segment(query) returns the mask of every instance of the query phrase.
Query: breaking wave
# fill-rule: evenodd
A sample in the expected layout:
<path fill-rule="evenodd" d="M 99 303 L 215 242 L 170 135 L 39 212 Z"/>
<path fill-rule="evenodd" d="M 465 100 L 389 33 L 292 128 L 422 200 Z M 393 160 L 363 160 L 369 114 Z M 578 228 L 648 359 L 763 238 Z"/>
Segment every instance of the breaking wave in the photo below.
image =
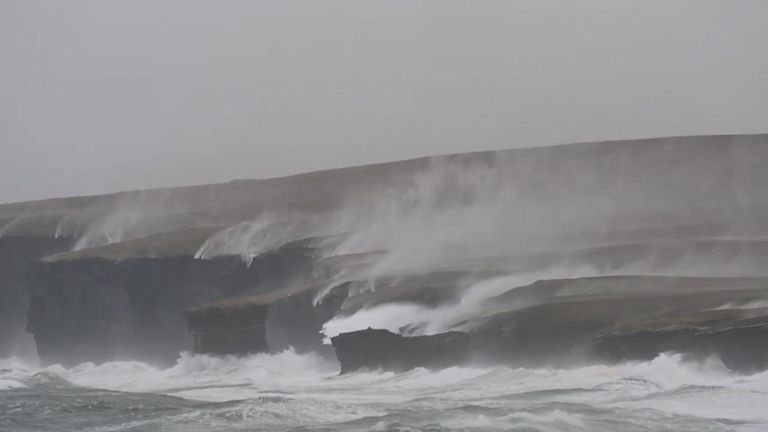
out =
<path fill-rule="evenodd" d="M 676 355 L 662 355 L 651 361 L 608 366 L 594 366 L 570 369 L 547 369 L 455 367 L 438 371 L 419 369 L 400 374 L 375 371 L 339 376 L 335 365 L 314 355 L 300 355 L 290 350 L 271 355 L 261 354 L 242 358 L 181 354 L 175 366 L 163 369 L 139 362 L 123 361 L 96 365 L 87 363 L 69 369 L 57 365 L 40 368 L 12 359 L 0 360 L 0 405 L 15 407 L 0 415 L 0 424 L 21 424 L 42 402 L 30 403 L 30 393 L 47 400 L 48 410 L 65 403 L 74 404 L 71 398 L 55 399 L 63 395 L 77 395 L 79 409 L 69 407 L 72 424 L 90 416 L 91 430 L 142 430 L 161 426 L 163 430 L 284 430 L 301 427 L 305 430 L 427 430 L 612 431 L 671 430 L 756 431 L 768 428 L 768 414 L 762 407 L 768 406 L 768 372 L 744 377 L 731 374 L 716 358 L 693 364 Z M 116 415 L 100 417 L 101 410 L 87 408 L 90 397 L 115 409 L 135 407 L 142 399 L 151 398 L 156 413 L 126 420 Z"/>

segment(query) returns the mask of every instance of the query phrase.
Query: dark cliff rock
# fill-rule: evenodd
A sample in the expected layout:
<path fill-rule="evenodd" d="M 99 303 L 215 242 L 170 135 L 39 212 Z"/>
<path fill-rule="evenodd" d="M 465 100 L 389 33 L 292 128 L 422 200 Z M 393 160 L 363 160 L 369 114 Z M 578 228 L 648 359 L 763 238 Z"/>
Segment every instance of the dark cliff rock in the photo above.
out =
<path fill-rule="evenodd" d="M 268 306 L 260 304 L 251 304 L 234 308 L 220 307 L 214 307 L 191 309 L 183 312 L 194 341 L 193 346 L 194 352 L 224 355 L 241 355 L 268 351 L 265 326 Z"/>
<path fill-rule="evenodd" d="M 650 360 L 662 352 L 676 352 L 698 357 L 717 356 L 732 370 L 744 373 L 753 373 L 768 369 L 768 310 L 753 309 L 746 315 L 743 310 L 724 309 L 722 310 L 705 311 L 685 317 L 678 317 L 674 323 L 670 320 L 654 323 L 644 323 L 634 328 L 620 329 L 599 336 L 596 348 L 600 356 L 608 360 L 617 362 L 628 360 Z"/>
<path fill-rule="evenodd" d="M 29 286 L 28 275 L 30 263 L 45 256 L 65 250 L 71 246 L 73 240 L 69 238 L 53 238 L 23 235 L 8 235 L 0 238 L 0 358 L 11 356 L 34 357 L 34 344 L 31 336 L 26 331 L 26 312 L 29 302 Z"/>
<path fill-rule="evenodd" d="M 646 361 L 668 352 L 682 354 L 690 358 L 700 359 L 717 355 L 733 372 L 750 374 L 768 369 L 768 318 L 762 318 L 730 323 L 726 326 L 703 326 L 672 328 L 652 328 L 631 333 L 602 334 L 595 329 L 577 328 L 554 328 L 545 333 L 538 329 L 518 329 L 514 332 L 481 332 L 473 333 L 451 332 L 428 336 L 405 337 L 382 329 L 371 329 L 341 334 L 331 339 L 343 374 L 363 369 L 384 370 L 400 372 L 418 367 L 441 368 L 471 364 L 501 364 L 528 367 L 537 367 L 553 365 L 570 366 L 577 364 L 614 363 L 625 361 Z"/>
<path fill-rule="evenodd" d="M 401 370 L 417 367 L 442 367 L 466 363 L 506 364 L 525 367 L 567 367 L 576 364 L 609 363 L 628 360 L 649 360 L 664 352 L 676 352 L 699 358 L 718 355 L 728 367 L 737 372 L 751 372 L 768 369 L 768 308 L 748 306 L 752 304 L 761 305 L 768 296 L 768 280 L 764 278 L 697 278 L 622 276 L 543 281 L 516 289 L 493 299 L 496 310 L 476 318 L 467 333 L 447 333 L 431 336 L 405 337 L 382 330 L 367 330 L 341 334 L 332 340 L 343 373 L 363 368 Z"/>
<path fill-rule="evenodd" d="M 734 350 L 753 352 L 756 357 L 764 355 L 752 345 L 763 343 L 766 333 L 755 326 L 750 342 L 742 338 L 734 338 L 734 344 L 710 343 L 730 332 L 740 333 L 746 319 L 768 323 L 768 310 L 735 308 L 726 313 L 719 309 L 730 304 L 747 304 L 768 298 L 768 278 L 712 278 L 645 276 L 608 276 L 574 279 L 542 281 L 509 292 L 494 299 L 499 311 L 483 318 L 482 323 L 473 329 L 476 334 L 495 342 L 484 344 L 491 359 L 527 366 L 542 365 L 565 366 L 577 362 L 588 363 L 627 360 L 647 360 L 669 350 L 698 357 L 714 354 L 724 359 L 739 355 Z M 733 361 L 729 365 L 735 370 L 744 372 L 743 362 Z M 626 350 L 615 350 L 615 346 L 624 346 Z M 683 330 L 676 334 L 671 329 Z"/>
<path fill-rule="evenodd" d="M 401 372 L 418 367 L 440 368 L 458 365 L 466 363 L 472 353 L 471 346 L 472 338 L 468 333 L 452 332 L 429 336 L 405 337 L 386 330 L 370 329 L 341 334 L 331 339 L 334 348 L 341 367 L 342 374 L 362 369 L 377 369 Z"/>
<path fill-rule="evenodd" d="M 342 304 L 346 297 L 346 289 L 338 289 L 331 295 L 325 297 L 321 303 L 314 304 L 316 290 L 309 288 L 290 295 L 286 295 L 271 300 L 266 324 L 267 336 L 272 351 L 280 351 L 290 347 L 299 353 L 314 352 L 324 357 L 333 359 L 333 348 L 323 343 L 324 337 L 321 333 L 323 324 L 333 318 L 340 310 Z"/>
<path fill-rule="evenodd" d="M 193 338 L 193 348 L 195 352 L 209 354 L 224 354 L 243 355 L 270 350 L 274 352 L 290 348 L 299 353 L 312 352 L 332 358 L 332 349 L 324 344 L 321 333 L 322 325 L 338 312 L 344 297 L 341 290 L 318 304 L 313 304 L 316 291 L 311 285 L 299 285 L 293 287 L 278 289 L 267 293 L 224 300 L 191 308 L 185 311 L 184 315 Z"/>
<path fill-rule="evenodd" d="M 96 258 L 35 263 L 30 279 L 31 299 L 28 315 L 28 330 L 34 334 L 41 360 L 45 363 L 61 363 L 69 365 L 87 361 L 102 362 L 117 359 L 134 359 L 164 364 L 173 363 L 179 352 L 189 348 L 187 326 L 182 314 L 185 309 L 198 305 L 251 292 L 263 292 L 286 286 L 300 280 L 309 269 L 310 259 L 300 250 L 283 250 L 257 258 L 249 266 L 238 257 L 223 257 L 212 259 L 195 259 L 190 256 L 130 259 L 115 261 Z"/>

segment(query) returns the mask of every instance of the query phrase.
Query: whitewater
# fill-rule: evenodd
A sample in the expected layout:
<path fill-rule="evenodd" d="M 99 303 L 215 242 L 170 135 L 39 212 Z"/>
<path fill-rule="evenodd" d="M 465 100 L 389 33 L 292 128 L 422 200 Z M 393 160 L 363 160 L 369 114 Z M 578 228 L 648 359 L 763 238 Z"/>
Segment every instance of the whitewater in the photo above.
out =
<path fill-rule="evenodd" d="M 373 371 L 340 376 L 336 364 L 313 354 L 298 354 L 290 350 L 275 354 L 262 354 L 245 357 L 217 357 L 181 353 L 175 365 L 164 369 L 133 361 L 118 361 L 97 365 L 88 363 L 69 368 L 55 365 L 42 368 L 16 359 L 0 359 L 0 430 L 29 431 L 51 430 L 100 432 L 113 431 L 526 431 L 768 431 L 768 371 L 749 376 L 732 375 L 715 357 L 702 362 L 689 362 L 677 355 L 662 355 L 649 362 L 643 362 L 562 369 L 528 369 L 509 367 L 457 367 L 436 371 L 418 369 L 401 374 Z"/>

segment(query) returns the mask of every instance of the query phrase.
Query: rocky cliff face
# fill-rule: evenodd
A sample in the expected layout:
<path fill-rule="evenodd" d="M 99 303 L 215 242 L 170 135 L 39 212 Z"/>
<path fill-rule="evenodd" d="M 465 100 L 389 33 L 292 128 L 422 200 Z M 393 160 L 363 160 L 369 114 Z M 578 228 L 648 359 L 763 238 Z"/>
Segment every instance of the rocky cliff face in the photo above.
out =
<path fill-rule="evenodd" d="M 466 333 L 450 332 L 431 336 L 405 337 L 383 330 L 367 330 L 342 334 L 332 339 L 343 373 L 363 368 L 399 371 L 415 367 L 442 367 L 467 363 L 488 363 L 532 367 L 550 366 L 567 367 L 576 364 L 607 363 L 629 360 L 649 360 L 664 352 L 676 352 L 695 357 L 719 356 L 729 368 L 738 372 L 754 372 L 768 367 L 768 291 L 768 278 L 699 278 L 623 276 L 541 281 L 492 299 L 496 309 L 469 326 Z"/>
<path fill-rule="evenodd" d="M 0 205 L 0 313 L 0 347 L 8 347 L 1 339 L 21 332 L 29 291 L 28 325 L 44 363 L 136 359 L 166 364 L 191 345 L 187 327 L 193 331 L 195 350 L 214 353 L 242 353 L 293 346 L 297 351 L 327 351 L 319 333 L 322 324 L 340 313 L 345 317 L 380 306 L 407 303 L 432 312 L 459 305 L 458 317 L 404 320 L 395 324 L 413 335 L 438 329 L 466 331 L 411 339 L 377 332 L 338 336 L 335 344 L 345 371 L 365 366 L 398 369 L 488 360 L 531 366 L 645 357 L 665 349 L 723 353 L 731 349 L 716 335 L 735 335 L 731 340 L 760 341 L 763 327 L 742 321 L 768 315 L 768 311 L 733 312 L 728 327 L 714 327 L 699 314 L 729 303 L 768 299 L 765 282 L 738 278 L 765 276 L 768 201 L 764 192 L 767 182 L 768 134 L 631 140 L 456 155 L 326 171 L 282 178 Z M 528 286 L 478 297 L 471 287 L 506 277 L 529 280 L 578 274 L 615 275 L 610 277 L 542 281 Z M 226 299 L 232 300 L 221 313 L 184 319 L 182 311 Z M 27 262 L 57 251 L 60 233 L 79 239 L 69 251 L 32 264 L 27 273 Z M 750 367 L 746 351 L 727 360 L 735 368 Z M 306 248 L 317 247 L 314 257 L 287 246 L 309 239 Z M 642 277 L 620 275 L 698 275 L 702 278 Z M 346 328 L 364 328 L 370 322 L 357 322 Z M 700 317 L 683 322 L 680 317 Z"/>
<path fill-rule="evenodd" d="M 100 362 L 116 359 L 134 359 L 165 364 L 173 362 L 180 351 L 189 349 L 189 334 L 182 313 L 187 308 L 220 299 L 252 292 L 263 292 L 286 286 L 302 278 L 309 267 L 309 259 L 300 251 L 283 251 L 260 257 L 248 265 L 238 257 L 222 257 L 208 260 L 196 259 L 190 256 L 130 259 L 119 261 L 91 258 L 70 261 L 40 262 L 34 264 L 30 282 L 31 299 L 28 317 L 29 331 L 34 335 L 41 360 L 46 363 L 74 364 L 87 361 Z"/>
<path fill-rule="evenodd" d="M 473 333 L 451 332 L 428 336 L 406 337 L 381 329 L 370 329 L 342 334 L 332 339 L 342 374 L 363 370 L 383 370 L 401 372 L 418 367 L 441 368 L 471 364 L 501 364 L 530 367 L 554 364 L 564 366 L 582 363 L 614 363 L 624 361 L 648 361 L 666 352 L 679 353 L 691 358 L 700 359 L 715 356 L 734 372 L 749 374 L 768 369 L 768 319 L 763 318 L 729 321 L 726 325 L 702 324 L 664 328 L 651 328 L 631 333 L 616 333 L 604 334 L 594 328 L 554 328 L 545 333 L 538 329 L 517 329 L 513 332 L 477 332 Z"/>
<path fill-rule="evenodd" d="M 276 299 L 270 303 L 266 324 L 267 336 L 271 349 L 277 351 L 292 348 L 299 353 L 314 352 L 324 357 L 333 359 L 333 348 L 323 342 L 324 337 L 321 333 L 323 324 L 331 319 L 339 312 L 347 294 L 345 289 L 339 289 L 333 294 L 323 299 L 322 303 L 314 304 L 316 290 L 309 289 L 295 294 Z"/>
<path fill-rule="evenodd" d="M 451 332 L 430 336 L 404 337 L 386 330 L 368 328 L 370 329 L 342 334 L 331 339 L 343 374 L 363 369 L 374 370 L 386 370 L 400 372 L 418 367 L 441 368 L 463 364 L 468 362 L 473 353 L 472 346 L 473 337 L 467 333 Z"/>
<path fill-rule="evenodd" d="M 598 339 L 596 349 L 601 357 L 614 362 L 629 360 L 649 360 L 664 352 L 677 352 L 698 357 L 717 356 L 732 370 L 743 373 L 753 373 L 768 369 L 768 320 L 765 316 L 766 310 L 754 310 L 747 314 L 739 310 L 723 309 L 712 311 L 706 311 L 687 317 L 678 317 L 678 322 L 674 324 L 669 321 L 661 323 L 647 323 L 643 329 L 619 329 L 610 333 L 601 335 Z"/>
<path fill-rule="evenodd" d="M 34 357 L 35 349 L 31 336 L 26 331 L 26 312 L 29 302 L 29 283 L 28 276 L 30 263 L 45 256 L 65 250 L 72 244 L 73 240 L 68 238 L 54 238 L 24 235 L 11 235 L 0 238 L 0 358 L 11 356 Z"/>
<path fill-rule="evenodd" d="M 268 351 L 265 323 L 267 314 L 268 305 L 253 304 L 235 308 L 221 307 L 213 307 L 190 309 L 184 312 L 190 332 L 193 337 L 193 350 L 198 353 L 225 355 L 242 355 Z"/>
<path fill-rule="evenodd" d="M 291 348 L 299 353 L 312 352 L 331 358 L 333 354 L 332 348 L 324 344 L 321 332 L 322 325 L 338 313 L 346 294 L 342 288 L 319 304 L 314 304 L 316 291 L 311 284 L 278 289 L 267 293 L 224 300 L 191 308 L 185 311 L 184 315 L 193 338 L 193 350 L 198 353 L 243 355 L 266 351 L 276 352 Z"/>

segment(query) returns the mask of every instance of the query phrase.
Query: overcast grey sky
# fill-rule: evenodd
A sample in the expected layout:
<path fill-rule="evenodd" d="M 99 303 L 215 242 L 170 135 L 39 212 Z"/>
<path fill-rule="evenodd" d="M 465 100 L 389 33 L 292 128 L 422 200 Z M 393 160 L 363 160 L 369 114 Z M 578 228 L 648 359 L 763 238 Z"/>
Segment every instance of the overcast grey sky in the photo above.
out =
<path fill-rule="evenodd" d="M 267 176 L 442 153 L 630 137 L 768 131 L 768 0 L 418 1 L 414 0 L 348 1 L 228 0 L 0 0 L 0 202 Z"/>

